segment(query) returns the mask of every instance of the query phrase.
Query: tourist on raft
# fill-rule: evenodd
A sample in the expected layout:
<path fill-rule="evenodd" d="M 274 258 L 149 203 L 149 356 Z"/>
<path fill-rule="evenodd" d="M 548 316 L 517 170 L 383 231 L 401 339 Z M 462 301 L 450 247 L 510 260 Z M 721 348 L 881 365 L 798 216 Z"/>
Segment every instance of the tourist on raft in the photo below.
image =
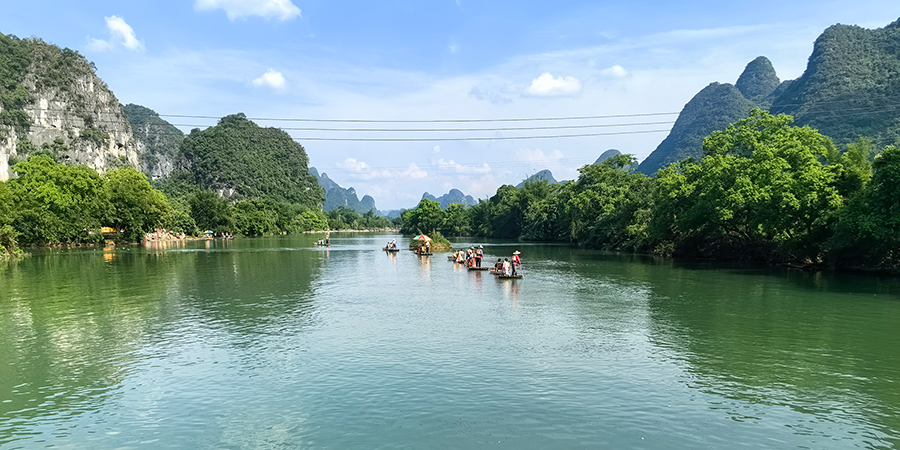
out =
<path fill-rule="evenodd" d="M 476 266 L 480 268 L 483 257 L 484 257 L 483 246 L 479 245 L 475 252 Z"/>

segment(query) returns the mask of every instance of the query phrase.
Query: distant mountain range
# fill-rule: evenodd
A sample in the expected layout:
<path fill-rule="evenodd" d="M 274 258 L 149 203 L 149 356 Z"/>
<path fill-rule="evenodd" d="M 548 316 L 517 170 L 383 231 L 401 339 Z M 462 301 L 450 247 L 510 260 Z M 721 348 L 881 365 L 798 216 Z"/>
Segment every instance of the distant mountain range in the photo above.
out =
<path fill-rule="evenodd" d="M 375 201 L 373 197 L 366 195 L 359 199 L 353 186 L 345 189 L 329 178 L 324 172 L 320 175 L 315 167 L 310 167 L 309 171 L 316 179 L 325 192 L 326 199 L 323 208 L 326 211 L 331 211 L 343 207 L 354 211 L 360 214 L 364 214 L 370 211 L 374 210 L 376 214 L 380 214 L 375 205 Z"/>
<path fill-rule="evenodd" d="M 446 207 L 453 203 L 461 204 L 465 206 L 472 206 L 477 204 L 477 201 L 470 195 L 466 195 L 461 191 L 457 189 L 451 189 L 448 193 L 438 197 L 433 196 L 426 191 L 421 198 L 437 201 L 440 205 L 442 209 L 446 209 Z"/>
<path fill-rule="evenodd" d="M 750 110 L 757 107 L 770 110 L 773 114 L 784 113 L 794 116 L 796 125 L 808 125 L 833 139 L 836 145 L 843 146 L 860 137 L 869 137 L 879 147 L 900 142 L 900 110 L 896 105 L 900 95 L 900 19 L 881 29 L 866 29 L 856 26 L 838 24 L 828 28 L 816 40 L 805 73 L 796 80 L 780 82 L 769 59 L 761 56 L 749 63 L 734 85 L 712 83 L 695 95 L 683 108 L 668 136 L 640 165 L 638 171 L 649 175 L 670 164 L 688 157 L 702 157 L 702 141 L 713 131 L 725 129 L 729 124 L 747 116 Z"/>
<path fill-rule="evenodd" d="M 535 181 L 546 181 L 550 184 L 560 184 L 553 176 L 550 170 L 545 169 L 538 172 L 528 177 L 520 183 L 515 186 L 520 189 L 524 187 L 525 183 Z"/>

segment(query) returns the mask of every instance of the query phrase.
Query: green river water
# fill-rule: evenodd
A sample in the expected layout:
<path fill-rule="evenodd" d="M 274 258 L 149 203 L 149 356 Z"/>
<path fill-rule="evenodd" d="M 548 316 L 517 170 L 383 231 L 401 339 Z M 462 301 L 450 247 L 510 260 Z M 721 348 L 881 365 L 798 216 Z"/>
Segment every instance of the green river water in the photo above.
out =
<path fill-rule="evenodd" d="M 888 278 L 810 273 L 786 269 L 683 262 L 597 252 L 543 244 L 484 242 L 488 261 L 522 250 L 525 279 L 500 280 L 487 273 L 468 272 L 441 254 L 421 258 L 405 250 L 393 256 L 379 250 L 391 235 L 334 233 L 330 250 L 313 247 L 316 235 L 79 250 L 46 250 L 0 268 L 0 448 L 121 449 L 422 449 L 507 448 L 511 449 L 900 448 L 900 280 Z"/>

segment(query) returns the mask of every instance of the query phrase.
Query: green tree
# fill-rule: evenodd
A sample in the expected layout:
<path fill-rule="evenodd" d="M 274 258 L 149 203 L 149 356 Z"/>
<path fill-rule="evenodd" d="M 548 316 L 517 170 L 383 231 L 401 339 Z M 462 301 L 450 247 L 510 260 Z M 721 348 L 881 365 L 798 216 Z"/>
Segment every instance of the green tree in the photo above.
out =
<path fill-rule="evenodd" d="M 100 228 L 110 209 L 109 197 L 102 178 L 94 170 L 84 166 L 70 166 L 58 164 L 46 156 L 36 156 L 15 165 L 16 177 L 8 182 L 15 210 L 13 226 L 20 235 L 22 243 L 27 244 L 87 242 L 101 240 L 101 236 L 93 231 Z"/>
<path fill-rule="evenodd" d="M 466 206 L 458 203 L 452 203 L 447 206 L 443 213 L 443 222 L 440 229 L 443 234 L 451 236 L 461 236 L 469 234 L 470 230 L 469 221 L 469 217 Z"/>
<path fill-rule="evenodd" d="M 489 201 L 492 205 L 489 226 L 489 236 L 493 237 L 513 239 L 518 238 L 521 234 L 524 217 L 524 212 L 520 200 L 519 189 L 510 185 L 505 185 L 498 188 L 497 192 Z"/>
<path fill-rule="evenodd" d="M 190 209 L 192 218 L 201 231 L 209 230 L 217 232 L 224 231 L 231 231 L 232 220 L 231 211 L 231 206 L 228 201 L 212 191 L 199 191 L 188 197 L 188 205 Z"/>
<path fill-rule="evenodd" d="M 401 232 L 405 234 L 409 234 L 428 233 L 432 231 L 440 230 L 443 224 L 444 214 L 438 202 L 429 199 L 423 198 L 419 203 L 416 208 L 404 211 L 401 215 L 403 222 Z"/>
<path fill-rule="evenodd" d="M 818 260 L 831 223 L 842 200 L 834 184 L 839 167 L 823 165 L 822 160 L 835 152 L 831 140 L 808 127 L 792 127 L 789 115 L 773 116 L 756 108 L 749 117 L 729 126 L 726 130 L 712 133 L 704 142 L 704 157 L 699 163 L 689 160 L 663 170 L 659 175 L 653 228 L 659 238 L 672 240 L 676 251 L 703 256 L 725 256 L 739 254 L 749 258 L 803 260 Z"/>
<path fill-rule="evenodd" d="M 105 175 L 107 195 L 110 202 L 110 208 L 107 223 L 120 231 L 120 238 L 129 241 L 138 241 L 148 232 L 162 225 L 164 218 L 170 215 L 172 207 L 162 193 L 151 186 L 145 175 L 133 168 L 127 167 L 110 171 Z"/>
<path fill-rule="evenodd" d="M 848 206 L 841 214 L 832 243 L 832 258 L 838 266 L 849 267 L 874 267 L 900 272 L 900 198 L 897 194 L 900 183 L 900 149 L 888 145 L 874 161 L 871 182 L 848 202 Z"/>
<path fill-rule="evenodd" d="M 249 199 L 236 202 L 233 206 L 232 212 L 234 228 L 240 233 L 246 236 L 261 236 L 274 233 L 279 230 L 277 225 L 278 217 L 278 213 L 271 207 L 272 205 L 257 199 Z"/>
<path fill-rule="evenodd" d="M 324 230 L 330 227 L 328 221 L 323 212 L 318 213 L 311 211 L 305 211 L 296 217 L 296 222 L 298 231 L 303 231 Z"/>

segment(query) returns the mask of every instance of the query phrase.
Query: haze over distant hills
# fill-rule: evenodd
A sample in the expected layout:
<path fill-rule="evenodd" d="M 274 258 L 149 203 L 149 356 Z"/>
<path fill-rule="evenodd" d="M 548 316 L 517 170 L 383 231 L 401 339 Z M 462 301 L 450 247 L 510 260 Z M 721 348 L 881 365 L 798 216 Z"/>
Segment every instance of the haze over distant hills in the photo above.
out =
<path fill-rule="evenodd" d="M 560 183 L 553 177 L 551 170 L 544 169 L 528 177 L 520 183 L 515 186 L 518 188 L 522 188 L 526 182 L 535 181 L 546 181 L 550 184 L 556 184 Z"/>
<path fill-rule="evenodd" d="M 325 192 L 326 199 L 323 208 L 326 211 L 331 211 L 340 207 L 348 208 L 360 214 L 364 214 L 373 210 L 380 215 L 376 207 L 374 198 L 368 195 L 364 195 L 360 200 L 353 186 L 345 189 L 329 178 L 324 172 L 320 175 L 315 167 L 310 167 L 309 171 L 316 179 Z"/>
<path fill-rule="evenodd" d="M 441 204 L 440 205 L 443 210 L 449 205 L 454 203 L 461 204 L 465 206 L 472 206 L 478 203 L 471 195 L 466 195 L 461 191 L 457 189 L 451 189 L 448 193 L 438 197 L 433 196 L 426 191 L 421 198 L 425 199 L 425 198 L 436 201 Z"/>
<path fill-rule="evenodd" d="M 651 174 L 675 161 L 690 157 L 702 157 L 702 140 L 713 131 L 723 129 L 729 124 L 744 117 L 754 108 L 768 109 L 772 112 L 793 115 L 796 125 L 808 125 L 831 137 L 837 145 L 843 146 L 860 137 L 869 137 L 879 147 L 900 142 L 900 108 L 896 105 L 900 96 L 900 19 L 883 28 L 871 29 L 847 25 L 834 25 L 825 30 L 816 41 L 805 71 L 797 80 L 780 82 L 770 61 L 762 56 L 750 62 L 735 84 L 712 83 L 698 93 L 685 105 L 668 136 L 639 166 L 640 173 Z"/>

